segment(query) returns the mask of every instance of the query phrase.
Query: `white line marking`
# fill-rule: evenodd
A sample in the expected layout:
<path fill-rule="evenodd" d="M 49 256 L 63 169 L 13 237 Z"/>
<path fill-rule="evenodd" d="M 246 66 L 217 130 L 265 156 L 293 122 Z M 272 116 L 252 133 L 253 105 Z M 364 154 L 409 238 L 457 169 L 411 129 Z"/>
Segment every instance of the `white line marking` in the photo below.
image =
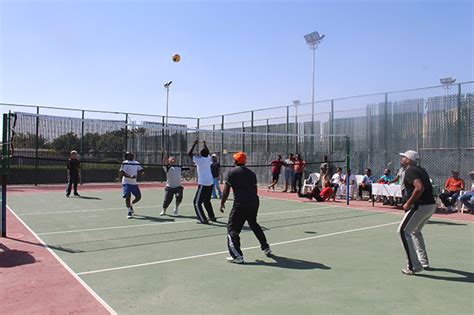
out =
<path fill-rule="evenodd" d="M 114 271 L 134 268 L 167 263 L 205 257 L 218 255 L 228 253 L 228 251 L 220 251 L 218 252 L 190 256 L 171 259 L 139 264 L 118 267 L 96 270 L 91 271 L 79 272 L 78 275 L 83 275 Z M 361 228 L 348 230 L 337 232 L 316 236 L 274 243 L 269 245 L 275 246 L 305 241 L 321 238 L 337 235 L 345 234 L 354 232 L 361 231 L 398 224 L 399 224 L 399 221 L 394 222 L 372 226 L 365 227 Z M 254 246 L 248 247 L 242 249 L 243 251 L 248 250 L 256 249 L 260 249 L 260 246 Z"/>
<path fill-rule="evenodd" d="M 96 209 L 78 210 L 62 211 L 42 212 L 38 212 L 19 214 L 21 216 L 32 216 L 36 215 L 57 214 L 64 214 L 75 213 L 90 212 L 101 211 L 122 210 L 126 210 L 125 206 L 121 207 L 113 208 L 102 208 Z M 152 206 L 135 206 L 134 209 L 156 208 L 161 210 L 161 205 L 154 205 Z M 181 204 L 181 206 L 191 205 L 193 204 Z"/>
<path fill-rule="evenodd" d="M 37 233 L 39 235 L 46 235 L 65 234 L 83 232 L 97 231 L 106 230 L 118 229 L 131 228 L 146 226 L 177 224 L 187 223 L 194 222 L 198 222 L 196 218 L 196 220 L 185 220 L 172 222 L 152 223 L 141 224 L 133 225 L 118 226 L 98 228 L 85 229 L 73 230 L 68 230 L 51 232 L 47 232 Z M 315 208 L 302 209 L 290 211 L 285 211 L 266 213 L 258 214 L 259 218 L 261 216 L 277 214 L 286 213 L 291 213 L 322 209 L 332 208 L 330 207 L 317 207 Z"/>
<path fill-rule="evenodd" d="M 116 315 L 116 311 L 112 309 L 108 303 L 106 302 L 91 288 L 60 258 L 57 254 L 46 245 L 43 241 L 24 221 L 8 206 L 7 207 L 10 211 L 19 221 L 49 252 L 79 283 L 111 314 Z"/>

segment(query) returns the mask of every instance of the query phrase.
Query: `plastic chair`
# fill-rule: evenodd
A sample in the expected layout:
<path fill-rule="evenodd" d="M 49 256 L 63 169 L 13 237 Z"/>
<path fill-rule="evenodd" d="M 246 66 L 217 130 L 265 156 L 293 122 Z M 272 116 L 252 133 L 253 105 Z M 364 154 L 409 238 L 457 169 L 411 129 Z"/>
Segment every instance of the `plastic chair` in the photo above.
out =
<path fill-rule="evenodd" d="M 305 189 L 309 188 L 311 192 L 312 191 L 320 179 L 320 173 L 311 173 L 308 178 L 304 180 L 302 191 L 303 194 L 307 193 L 307 190 Z"/>

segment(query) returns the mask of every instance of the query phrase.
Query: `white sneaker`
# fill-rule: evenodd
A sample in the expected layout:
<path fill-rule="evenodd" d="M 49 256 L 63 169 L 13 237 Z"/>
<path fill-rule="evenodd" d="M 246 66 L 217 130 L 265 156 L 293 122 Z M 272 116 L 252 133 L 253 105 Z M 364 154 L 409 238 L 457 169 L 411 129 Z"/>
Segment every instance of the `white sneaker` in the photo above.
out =
<path fill-rule="evenodd" d="M 263 251 L 266 256 L 268 256 L 272 254 L 272 252 L 270 248 L 270 247 L 267 248 L 263 250 Z"/>
<path fill-rule="evenodd" d="M 160 216 L 166 215 L 166 210 L 164 209 L 160 212 Z"/>
<path fill-rule="evenodd" d="M 237 257 L 227 257 L 226 260 L 230 263 L 243 264 L 244 262 L 244 258 L 241 256 Z"/>
<path fill-rule="evenodd" d="M 178 215 L 178 207 L 175 207 L 173 210 L 173 215 Z"/>

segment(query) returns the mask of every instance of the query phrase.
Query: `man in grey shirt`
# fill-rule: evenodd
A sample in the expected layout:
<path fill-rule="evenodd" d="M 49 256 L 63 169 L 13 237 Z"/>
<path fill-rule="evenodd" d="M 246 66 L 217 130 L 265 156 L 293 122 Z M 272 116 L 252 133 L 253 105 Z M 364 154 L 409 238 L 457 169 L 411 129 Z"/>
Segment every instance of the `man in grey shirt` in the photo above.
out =
<path fill-rule="evenodd" d="M 173 214 L 177 216 L 179 206 L 182 201 L 183 197 L 183 188 L 181 184 L 181 178 L 182 166 L 175 166 L 176 161 L 174 157 L 170 157 L 166 159 L 166 155 L 164 158 L 163 164 L 167 164 L 162 168 L 165 170 L 167 179 L 165 190 L 165 196 L 162 210 L 160 215 L 165 215 L 168 207 L 171 203 L 174 195 L 175 197 L 175 206 L 173 210 Z"/>

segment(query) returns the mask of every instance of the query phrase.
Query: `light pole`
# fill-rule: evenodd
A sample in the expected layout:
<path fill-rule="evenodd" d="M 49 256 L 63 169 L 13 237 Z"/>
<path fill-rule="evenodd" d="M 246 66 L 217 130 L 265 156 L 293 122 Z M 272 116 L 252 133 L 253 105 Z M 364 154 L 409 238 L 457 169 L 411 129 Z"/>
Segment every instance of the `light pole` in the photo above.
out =
<path fill-rule="evenodd" d="M 448 77 L 446 78 L 442 78 L 441 77 L 440 82 L 446 89 L 446 98 L 448 98 L 449 94 L 449 87 L 453 84 L 455 83 L 456 79 L 450 78 L 452 77 Z"/>
<path fill-rule="evenodd" d="M 165 82 L 164 87 L 165 87 L 167 92 L 166 101 L 166 109 L 165 122 L 165 126 L 168 127 L 168 114 L 169 98 L 169 88 L 172 83 L 172 81 L 170 81 L 166 83 Z"/>
<path fill-rule="evenodd" d="M 311 131 L 312 129 L 312 134 L 314 134 L 314 99 L 315 95 L 314 91 L 315 81 L 315 51 L 317 48 L 319 44 L 325 36 L 325 35 L 320 36 L 318 32 L 316 31 L 311 33 L 304 36 L 305 40 L 309 47 L 313 51 L 312 58 L 312 118 L 311 120 L 312 124 Z"/>
<path fill-rule="evenodd" d="M 172 81 L 170 81 L 166 83 L 165 82 L 164 86 L 166 89 L 167 94 L 166 99 L 166 108 L 165 121 L 165 125 L 166 129 L 165 130 L 165 134 L 167 139 L 166 148 L 168 152 L 169 155 L 169 145 L 170 141 L 169 137 L 170 133 L 168 129 L 168 117 L 169 99 L 169 88 L 172 83 Z"/>
<path fill-rule="evenodd" d="M 298 100 L 293 100 L 293 103 L 295 107 L 295 134 L 298 135 L 298 105 L 300 105 L 300 100 L 296 99 Z M 296 154 L 298 151 L 298 136 L 296 136 L 296 139 L 295 144 L 296 142 L 295 148 Z"/>

